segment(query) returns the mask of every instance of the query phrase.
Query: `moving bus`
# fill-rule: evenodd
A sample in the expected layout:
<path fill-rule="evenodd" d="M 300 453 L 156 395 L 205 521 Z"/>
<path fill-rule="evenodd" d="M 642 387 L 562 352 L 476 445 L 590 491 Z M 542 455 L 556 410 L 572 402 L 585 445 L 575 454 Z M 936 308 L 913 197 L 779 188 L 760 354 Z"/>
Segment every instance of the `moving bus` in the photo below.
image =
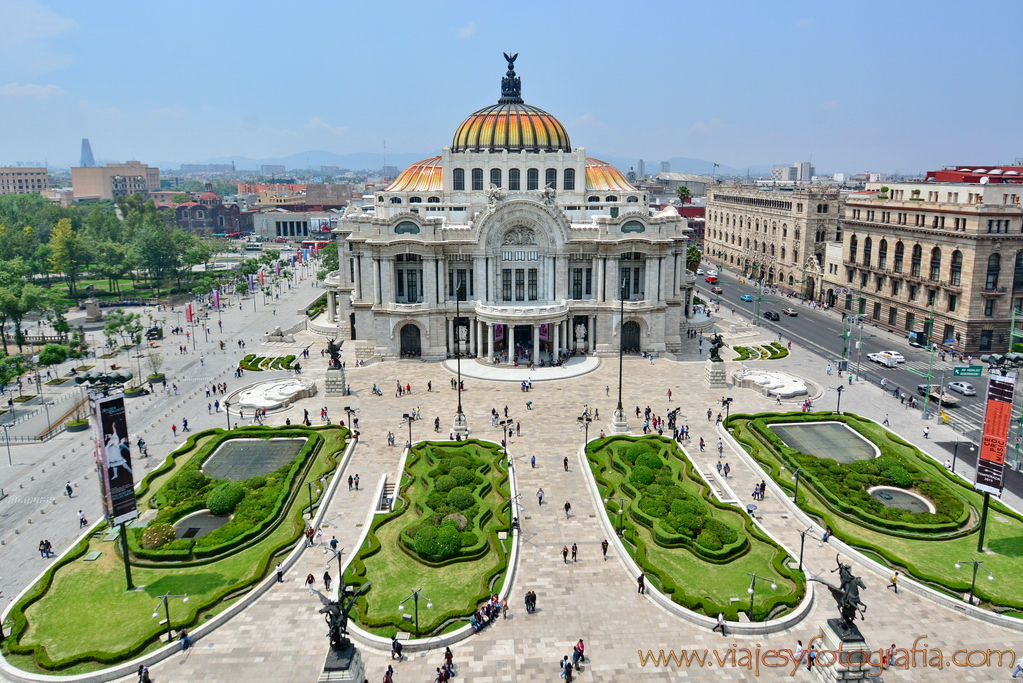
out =
<path fill-rule="evenodd" d="M 308 240 L 301 242 L 301 248 L 306 249 L 310 249 L 314 252 L 317 252 L 325 246 L 330 243 L 330 240 Z"/>
<path fill-rule="evenodd" d="M 229 239 L 236 240 L 242 239 L 246 237 L 248 233 L 244 232 L 236 232 L 234 233 L 230 233 L 225 236 Z"/>

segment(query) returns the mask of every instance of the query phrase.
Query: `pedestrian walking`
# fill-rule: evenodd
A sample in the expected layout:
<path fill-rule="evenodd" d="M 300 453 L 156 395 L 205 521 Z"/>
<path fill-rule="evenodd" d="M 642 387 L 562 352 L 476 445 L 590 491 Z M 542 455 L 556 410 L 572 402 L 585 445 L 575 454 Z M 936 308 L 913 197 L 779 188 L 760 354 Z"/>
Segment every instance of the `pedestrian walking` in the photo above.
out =
<path fill-rule="evenodd" d="M 929 439 L 929 427 L 925 427 L 923 431 L 923 438 L 928 439 Z"/>
<path fill-rule="evenodd" d="M 563 560 L 566 565 L 569 551 L 567 545 L 565 545 L 562 550 Z"/>
<path fill-rule="evenodd" d="M 331 549 L 336 555 L 337 551 L 338 541 L 335 536 L 331 536 L 333 537 L 329 543 Z"/>
<path fill-rule="evenodd" d="M 354 476 L 354 482 L 355 490 L 357 491 L 359 490 L 360 482 L 360 477 L 358 473 L 357 472 Z"/>
<path fill-rule="evenodd" d="M 542 506 L 544 494 L 542 487 L 537 490 L 536 495 L 538 499 L 538 505 Z"/>
<path fill-rule="evenodd" d="M 212 414 L 212 403 L 208 403 L 208 414 Z"/>
<path fill-rule="evenodd" d="M 576 543 L 573 543 L 571 550 L 572 558 L 573 562 L 577 562 L 577 560 L 578 548 Z"/>
<path fill-rule="evenodd" d="M 898 594 L 898 588 L 899 572 L 895 571 L 891 578 L 891 583 L 885 588 L 893 588 L 895 593 Z"/>
<path fill-rule="evenodd" d="M 568 457 L 566 455 L 563 460 L 564 465 L 564 469 L 566 472 L 569 471 L 568 461 Z"/>
<path fill-rule="evenodd" d="M 671 389 L 668 389 L 667 392 L 667 399 L 669 403 L 671 402 L 672 398 L 672 393 Z"/>
<path fill-rule="evenodd" d="M 182 429 L 183 433 L 186 432 L 190 431 L 188 427 L 188 423 L 187 419 L 183 419 L 182 422 Z"/>
<path fill-rule="evenodd" d="M 348 483 L 349 491 L 353 490 L 354 477 L 350 474 L 348 478 Z"/>
<path fill-rule="evenodd" d="M 278 583 L 284 583 L 283 576 L 284 569 L 283 568 L 283 564 L 279 562 L 276 567 L 276 574 Z"/>
<path fill-rule="evenodd" d="M 725 478 L 727 478 L 731 470 L 729 463 L 726 462 L 723 467 L 723 471 Z"/>
<path fill-rule="evenodd" d="M 609 396 L 609 392 L 610 390 L 609 385 L 606 385 L 605 390 L 605 396 Z"/>
<path fill-rule="evenodd" d="M 832 373 L 832 367 L 829 363 L 826 368 L 826 374 L 830 376 Z"/>
<path fill-rule="evenodd" d="M 72 485 L 70 481 L 68 481 L 65 486 L 65 492 L 68 497 L 71 498 L 73 493 L 73 489 Z"/>
<path fill-rule="evenodd" d="M 329 594 L 330 590 L 330 586 L 332 579 L 329 570 L 324 572 L 323 579 L 325 587 L 325 592 Z"/>
<path fill-rule="evenodd" d="M 308 574 L 305 582 L 308 588 L 309 594 L 315 594 L 315 576 L 311 573 Z"/>
<path fill-rule="evenodd" d="M 220 404 L 219 399 L 214 401 L 214 408 L 215 412 L 220 412 Z"/>
<path fill-rule="evenodd" d="M 807 671 L 811 670 L 816 661 L 817 654 L 815 646 L 812 642 L 810 647 L 806 654 L 807 662 Z"/>
<path fill-rule="evenodd" d="M 725 619 L 723 613 L 719 613 L 717 616 L 717 621 L 716 626 L 712 628 L 712 632 L 719 630 L 721 631 L 723 637 L 727 637 L 726 630 L 726 624 Z"/>
<path fill-rule="evenodd" d="M 536 459 L 534 454 L 532 457 L 531 455 L 531 467 L 534 468 L 535 468 Z"/>
<path fill-rule="evenodd" d="M 1011 678 L 1017 678 L 1018 674 L 1023 673 L 1023 655 L 1015 662 L 1015 668 L 1012 674 Z"/>
<path fill-rule="evenodd" d="M 79 528 L 85 527 L 88 523 L 85 516 L 84 511 L 80 509 L 78 512 Z"/>
<path fill-rule="evenodd" d="M 637 577 L 638 593 L 641 594 L 645 594 L 645 577 L 643 573 L 642 573 Z"/>
<path fill-rule="evenodd" d="M 174 438 L 176 438 L 177 430 L 177 425 L 175 424 L 173 424 L 171 428 L 172 428 L 172 433 Z"/>
<path fill-rule="evenodd" d="M 883 425 L 888 426 L 890 425 L 889 420 L 889 414 L 885 412 L 885 415 L 884 419 L 882 423 Z"/>
<path fill-rule="evenodd" d="M 566 519 L 570 517 L 570 512 L 571 506 L 570 502 L 566 501 L 564 505 L 565 515 L 566 513 Z"/>
<path fill-rule="evenodd" d="M 604 560 L 606 561 L 607 553 L 609 546 L 607 539 L 604 539 L 601 544 L 602 555 Z"/>

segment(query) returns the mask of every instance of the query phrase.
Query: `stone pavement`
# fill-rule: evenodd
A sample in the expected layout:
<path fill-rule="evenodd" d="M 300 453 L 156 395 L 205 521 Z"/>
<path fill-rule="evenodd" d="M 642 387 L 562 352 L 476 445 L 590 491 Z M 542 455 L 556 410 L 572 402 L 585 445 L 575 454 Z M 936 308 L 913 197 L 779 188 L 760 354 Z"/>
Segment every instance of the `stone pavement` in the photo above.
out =
<path fill-rule="evenodd" d="M 529 681 L 557 676 L 557 662 L 583 637 L 590 659 L 581 673 L 581 680 L 608 680 L 640 676 L 644 680 L 754 680 L 754 672 L 732 667 L 641 667 L 636 650 L 738 647 L 792 647 L 797 638 L 807 643 L 822 621 L 836 614 L 831 598 L 824 593 L 805 622 L 790 632 L 763 637 L 723 638 L 675 618 L 635 592 L 635 580 L 614 557 L 600 561 L 599 544 L 604 535 L 596 516 L 601 513 L 587 492 L 578 450 L 583 438 L 574 420 L 585 404 L 598 409 L 603 417 L 591 426 L 591 439 L 608 423 L 615 405 L 615 391 L 605 397 L 604 386 L 616 387 L 617 361 L 604 358 L 599 368 L 582 378 L 537 383 L 527 396 L 516 383 L 467 379 L 463 403 L 475 435 L 500 441 L 500 431 L 490 426 L 489 409 L 509 407 L 509 415 L 522 425 L 522 434 L 509 443 L 522 496 L 522 547 L 518 577 L 511 596 L 512 617 L 452 647 L 461 681 Z M 432 419 L 440 415 L 443 434 L 449 430 L 457 396 L 450 388 L 450 375 L 441 364 L 400 361 L 347 369 L 354 395 L 342 398 L 315 397 L 304 402 L 316 417 L 320 406 L 327 406 L 333 419 L 344 419 L 343 406 L 358 407 L 362 440 L 351 467 L 366 472 L 394 471 L 401 449 L 386 447 L 386 432 L 393 431 L 400 442 L 406 437 L 400 415 L 418 405 L 425 419 L 413 426 L 413 439 L 434 438 Z M 201 667 L 203 680 L 280 680 L 276 663 L 263 672 L 259 662 L 289 662 L 288 680 L 314 681 L 320 663 L 327 645 L 314 603 L 303 589 L 292 586 L 263 598 L 243 624 L 230 625 L 200 642 L 192 657 L 209 652 Z M 947 658 L 954 649 L 1012 648 L 1023 636 L 980 622 L 911 594 L 885 592 L 886 579 L 854 563 L 854 572 L 864 577 L 870 609 L 862 628 L 871 645 L 911 646 L 913 637 L 924 634 L 928 647 L 943 647 Z M 717 411 L 722 391 L 703 386 L 703 364 L 626 358 L 624 400 L 627 411 L 650 404 L 659 415 L 680 404 L 697 444 L 700 435 L 713 445 L 718 435 L 705 410 Z M 785 502 L 772 494 L 758 504 L 762 524 L 794 554 L 798 553 L 799 528 Z M 396 666 L 395 681 L 429 681 L 441 659 L 439 651 L 416 653 Z M 759 475 L 729 450 L 735 496 L 745 505 Z M 775 410 L 774 403 L 751 390 L 729 389 L 735 411 Z M 834 567 L 834 549 L 811 542 L 806 547 L 806 564 L 814 573 Z M 372 501 L 347 498 L 343 489 L 335 502 L 342 520 L 363 520 Z M 945 672 L 919 668 L 886 673 L 887 681 L 941 681 Z M 389 653 L 362 648 L 368 679 L 379 678 L 390 661 Z M 178 669 L 172 661 L 154 668 L 155 679 L 185 680 L 200 668 Z M 955 671 L 958 680 L 987 680 L 1005 673 L 981 669 Z M 691 454 L 704 472 L 713 467 L 717 457 L 712 446 L 702 455 L 694 445 Z M 580 562 L 564 565 L 559 549 L 574 542 L 580 546 Z M 521 604 L 526 590 L 537 591 L 539 611 L 527 617 Z M 271 417 L 271 425 L 301 418 L 301 404 Z M 412 384 L 413 393 L 399 398 L 387 390 L 397 381 Z M 322 362 L 317 353 L 307 364 L 309 376 L 320 376 Z M 760 678 L 782 679 L 780 671 L 760 671 Z M 543 486 L 546 504 L 537 507 L 535 492 Z M 369 394 L 373 383 L 386 389 L 382 397 Z M 793 359 L 800 369 L 820 363 Z M 572 515 L 566 519 L 562 504 L 572 502 Z M 666 389 L 671 388 L 677 402 L 666 403 Z M 282 633 L 277 623 L 286 618 L 289 633 Z M 561 459 L 568 456 L 571 471 L 565 473 Z M 318 566 L 316 550 L 306 566 Z M 528 466 L 531 455 L 537 455 L 537 468 Z M 427 380 L 440 389 L 426 393 Z"/>

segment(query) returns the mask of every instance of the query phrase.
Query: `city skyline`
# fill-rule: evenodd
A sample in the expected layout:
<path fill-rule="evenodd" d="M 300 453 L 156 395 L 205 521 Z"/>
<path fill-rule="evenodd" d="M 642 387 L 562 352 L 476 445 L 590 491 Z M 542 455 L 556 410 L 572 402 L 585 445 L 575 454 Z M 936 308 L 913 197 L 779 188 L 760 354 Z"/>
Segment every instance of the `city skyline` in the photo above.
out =
<path fill-rule="evenodd" d="M 82 138 L 90 138 L 99 160 L 183 163 L 234 158 L 275 159 L 318 149 L 336 154 L 381 153 L 429 156 L 450 143 L 456 127 L 469 113 L 498 101 L 505 64 L 500 52 L 516 53 L 524 100 L 549 112 L 565 124 L 574 145 L 597 157 L 644 158 L 648 166 L 676 156 L 701 159 L 740 169 L 811 160 L 823 172 L 916 172 L 949 164 L 1011 164 L 1023 148 L 1013 114 L 1021 97 L 1005 87 L 1017 62 L 1011 32 L 1023 13 L 1021 6 L 1000 2 L 957 13 L 950 3 L 903 3 L 880 12 L 807 3 L 718 7 L 662 3 L 646 6 L 642 15 L 624 7 L 570 3 L 511 12 L 486 5 L 454 5 L 438 9 L 400 2 L 386 18 L 369 7 L 297 7 L 288 13 L 233 3 L 142 6 L 121 2 L 85 7 L 67 1 L 0 0 L 10 30 L 0 50 L 0 102 L 6 137 L 0 152 L 4 163 L 33 159 L 61 166 L 77 164 Z M 997 92 L 999 107 L 985 106 L 965 94 Z"/>

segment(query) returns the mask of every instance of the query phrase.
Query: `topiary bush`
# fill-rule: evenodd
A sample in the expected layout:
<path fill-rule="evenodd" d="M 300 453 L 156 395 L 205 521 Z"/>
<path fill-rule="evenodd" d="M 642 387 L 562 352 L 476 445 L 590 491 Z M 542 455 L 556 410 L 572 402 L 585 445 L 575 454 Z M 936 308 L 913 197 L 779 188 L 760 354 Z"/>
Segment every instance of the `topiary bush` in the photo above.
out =
<path fill-rule="evenodd" d="M 236 482 L 224 482 L 211 491 L 205 498 L 205 503 L 210 512 L 215 515 L 230 514 L 242 500 L 245 496 L 245 492 L 242 486 Z"/>

